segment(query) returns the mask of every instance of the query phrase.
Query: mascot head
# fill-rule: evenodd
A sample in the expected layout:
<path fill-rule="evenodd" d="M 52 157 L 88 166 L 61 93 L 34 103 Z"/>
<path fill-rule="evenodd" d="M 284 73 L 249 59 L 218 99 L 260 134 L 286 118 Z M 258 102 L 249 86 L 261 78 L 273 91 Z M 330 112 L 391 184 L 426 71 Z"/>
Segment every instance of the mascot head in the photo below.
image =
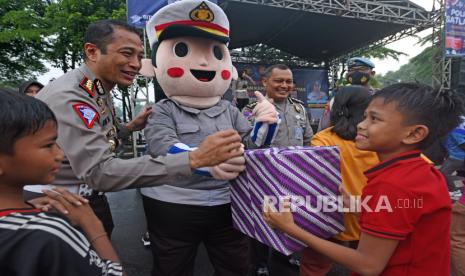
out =
<path fill-rule="evenodd" d="M 207 108 L 216 104 L 229 87 L 233 73 L 233 68 L 227 44 L 229 40 L 229 22 L 223 10 L 215 4 L 207 1 L 191 0 L 182 0 L 168 5 L 161 9 L 153 15 L 147 25 L 147 32 L 152 50 L 152 62 L 156 77 L 167 97 L 183 105 L 196 108 Z"/>

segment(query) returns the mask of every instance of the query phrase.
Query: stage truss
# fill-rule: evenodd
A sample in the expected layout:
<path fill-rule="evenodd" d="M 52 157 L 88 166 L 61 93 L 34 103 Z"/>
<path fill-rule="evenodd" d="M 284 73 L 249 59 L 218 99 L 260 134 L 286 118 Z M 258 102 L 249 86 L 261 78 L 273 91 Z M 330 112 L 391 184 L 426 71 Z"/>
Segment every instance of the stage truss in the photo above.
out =
<path fill-rule="evenodd" d="M 334 86 L 340 72 L 344 70 L 344 66 L 348 58 L 359 55 L 368 50 L 383 46 L 409 36 L 411 36 L 421 31 L 435 26 L 436 22 L 437 12 L 428 12 L 416 5 L 407 1 L 397 0 L 381 0 L 377 1 L 357 0 L 230 0 L 223 3 L 225 6 L 229 1 L 268 6 L 286 9 L 304 11 L 309 13 L 313 13 L 371 21 L 376 21 L 388 23 L 392 23 L 409 26 L 408 28 L 379 40 L 367 42 L 366 46 L 356 49 L 352 49 L 341 55 L 330 59 L 321 64 L 315 64 L 310 61 L 296 57 L 289 58 L 288 54 L 270 59 L 253 56 L 243 49 L 236 49 L 232 51 L 232 57 L 234 62 L 263 63 L 269 63 L 284 62 L 290 65 L 297 66 L 327 68 L 330 72 L 330 83 Z"/>

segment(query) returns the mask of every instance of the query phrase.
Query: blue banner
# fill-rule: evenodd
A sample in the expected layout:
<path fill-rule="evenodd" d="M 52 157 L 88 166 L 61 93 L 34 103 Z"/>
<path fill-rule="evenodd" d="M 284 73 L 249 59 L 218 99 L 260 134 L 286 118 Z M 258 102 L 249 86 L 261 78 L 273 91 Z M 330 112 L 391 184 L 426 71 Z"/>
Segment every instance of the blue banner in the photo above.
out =
<path fill-rule="evenodd" d="M 127 12 L 128 24 L 129 24 L 135 27 L 144 28 L 147 22 L 154 13 L 169 3 L 167 0 L 157 0 L 153 1 L 143 0 L 127 0 Z"/>
<path fill-rule="evenodd" d="M 445 54 L 448 56 L 465 56 L 465 0 L 446 0 L 446 11 L 445 34 Z"/>
<path fill-rule="evenodd" d="M 296 67 L 295 68 L 291 67 L 291 71 L 293 72 L 293 77 L 296 87 L 294 92 L 291 96 L 300 100 L 306 104 L 325 104 L 328 100 L 329 83 L 328 78 L 328 72 L 323 69 L 315 69 Z M 264 64 L 234 63 L 235 66 L 239 74 L 245 70 L 247 73 L 254 80 L 254 85 L 249 85 L 247 88 L 250 97 L 254 97 L 252 92 L 256 90 L 260 91 L 264 91 L 264 88 L 262 84 L 262 78 L 265 71 L 269 64 Z"/>
<path fill-rule="evenodd" d="M 128 24 L 135 27 L 144 28 L 146 24 L 154 13 L 169 3 L 175 2 L 177 0 L 156 0 L 152 1 L 146 0 L 127 0 L 127 12 Z M 217 0 L 210 0 L 210 2 L 217 3 Z"/>

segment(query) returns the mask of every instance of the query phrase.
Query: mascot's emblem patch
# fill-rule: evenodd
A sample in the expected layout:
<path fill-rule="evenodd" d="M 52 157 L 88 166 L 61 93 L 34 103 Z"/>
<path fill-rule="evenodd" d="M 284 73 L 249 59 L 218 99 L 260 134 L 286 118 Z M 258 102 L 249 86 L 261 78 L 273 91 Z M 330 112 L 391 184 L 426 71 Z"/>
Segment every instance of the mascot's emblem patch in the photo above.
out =
<path fill-rule="evenodd" d="M 82 89 L 83 89 L 92 97 L 94 97 L 95 93 L 95 87 L 94 82 L 90 80 L 86 77 L 84 75 L 84 77 L 81 81 L 79 85 Z"/>
<path fill-rule="evenodd" d="M 84 103 L 78 103 L 80 104 L 75 104 L 72 106 L 74 110 L 84 123 L 88 129 L 91 129 L 97 119 L 99 115 L 97 111 L 96 111 L 90 106 Z"/>
<path fill-rule="evenodd" d="M 214 19 L 214 14 L 212 11 L 205 2 L 201 2 L 201 4 L 196 7 L 191 11 L 189 15 L 192 20 L 195 21 L 212 22 Z"/>

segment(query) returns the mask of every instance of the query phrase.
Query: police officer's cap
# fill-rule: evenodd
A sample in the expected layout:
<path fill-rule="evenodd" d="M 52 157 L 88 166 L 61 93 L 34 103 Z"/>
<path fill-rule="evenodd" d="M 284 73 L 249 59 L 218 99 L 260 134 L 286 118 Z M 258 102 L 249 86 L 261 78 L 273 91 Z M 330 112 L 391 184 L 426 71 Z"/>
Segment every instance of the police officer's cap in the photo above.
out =
<path fill-rule="evenodd" d="M 362 57 L 353 57 L 348 60 L 347 65 L 349 69 L 353 67 L 364 66 L 364 67 L 368 67 L 372 69 L 375 68 L 375 64 L 370 60 L 366 58 Z"/>
<path fill-rule="evenodd" d="M 184 0 L 172 3 L 164 7 L 155 13 L 150 19 L 146 27 L 151 48 L 156 42 L 160 42 L 166 39 L 182 36 L 191 36 L 209 38 L 225 43 L 229 42 L 229 22 L 225 13 L 220 7 L 213 3 L 208 1 L 190 0 Z"/>

